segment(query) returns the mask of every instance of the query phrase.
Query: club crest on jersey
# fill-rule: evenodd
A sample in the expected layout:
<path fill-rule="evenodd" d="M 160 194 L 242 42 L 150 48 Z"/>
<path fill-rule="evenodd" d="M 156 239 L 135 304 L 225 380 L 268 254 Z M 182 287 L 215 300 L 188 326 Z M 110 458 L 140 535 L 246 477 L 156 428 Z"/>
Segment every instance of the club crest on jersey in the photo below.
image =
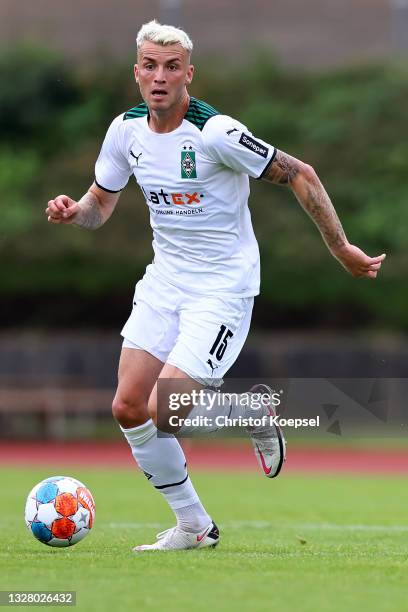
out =
<path fill-rule="evenodd" d="M 188 147 L 184 146 L 181 152 L 181 178 L 186 179 L 197 178 L 196 164 L 195 151 L 193 151 L 191 146 Z"/>

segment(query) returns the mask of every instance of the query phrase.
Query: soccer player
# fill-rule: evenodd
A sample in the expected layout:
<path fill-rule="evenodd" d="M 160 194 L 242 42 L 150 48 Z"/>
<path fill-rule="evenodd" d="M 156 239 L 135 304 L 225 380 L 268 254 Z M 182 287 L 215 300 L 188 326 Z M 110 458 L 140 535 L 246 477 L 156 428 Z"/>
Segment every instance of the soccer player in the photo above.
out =
<path fill-rule="evenodd" d="M 144 102 L 114 119 L 107 132 L 95 169 L 95 182 L 78 202 L 62 194 L 49 201 L 46 210 L 50 224 L 70 224 L 89 229 L 97 229 L 109 219 L 130 176 L 134 175 L 149 208 L 153 237 L 154 259 L 136 286 L 133 309 L 122 331 L 124 337 L 118 375 L 118 387 L 113 403 L 113 414 L 129 444 L 134 458 L 153 486 L 160 491 L 176 515 L 177 525 L 160 534 L 155 543 L 136 546 L 136 551 L 198 548 L 217 545 L 220 532 L 202 504 L 188 475 L 183 451 L 174 435 L 157 436 L 157 418 L 169 408 L 165 385 L 179 381 L 190 391 L 199 390 L 221 379 L 237 358 L 248 334 L 254 298 L 260 291 L 259 253 L 248 208 L 249 176 L 289 187 L 303 208 L 316 224 L 331 254 L 355 277 L 376 278 L 385 254 L 372 258 L 348 242 L 332 203 L 312 167 L 292 157 L 252 134 L 248 128 L 235 119 L 220 113 L 207 103 L 190 97 L 187 89 L 193 78 L 194 68 L 191 64 L 192 41 L 184 31 L 152 21 L 141 28 L 137 36 L 137 61 L 133 70 Z M 285 445 L 280 430 L 272 426 L 248 429 L 261 470 L 270 478 L 278 475 L 285 457 Z M 237 403 L 218 408 L 232 417 L 244 415 L 247 409 Z M 264 414 L 273 414 L 272 405 L 265 405 Z M 266 391 L 258 386 L 253 392 Z"/>

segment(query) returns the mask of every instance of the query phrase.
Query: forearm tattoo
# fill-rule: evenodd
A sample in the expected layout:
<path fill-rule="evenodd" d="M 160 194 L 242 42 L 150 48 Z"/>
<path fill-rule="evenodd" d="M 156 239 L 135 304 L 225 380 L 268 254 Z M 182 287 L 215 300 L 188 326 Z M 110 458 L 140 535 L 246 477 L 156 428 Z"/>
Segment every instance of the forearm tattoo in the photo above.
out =
<path fill-rule="evenodd" d="M 91 230 L 99 228 L 104 222 L 99 201 L 97 197 L 92 192 L 87 192 L 78 203 L 80 207 L 80 210 L 75 219 L 74 224 L 85 229 L 89 229 Z"/>
<path fill-rule="evenodd" d="M 286 185 L 290 183 L 290 181 L 294 179 L 298 173 L 300 168 L 300 164 L 297 160 L 286 154 L 280 151 L 277 151 L 276 156 L 263 177 L 264 180 L 277 184 Z"/>
<path fill-rule="evenodd" d="M 340 221 L 328 195 L 318 178 L 316 176 L 316 182 L 309 182 L 307 186 L 307 196 L 304 202 L 300 201 L 303 207 L 317 225 L 329 249 L 335 249 L 342 246 L 346 243 L 346 237 Z"/>
<path fill-rule="evenodd" d="M 343 245 L 347 240 L 340 221 L 328 195 L 316 174 L 310 168 L 308 172 L 303 171 L 307 166 L 294 158 L 282 152 L 278 151 L 273 161 L 263 177 L 264 180 L 280 185 L 290 185 L 301 205 L 317 225 L 328 247 L 334 249 Z"/>

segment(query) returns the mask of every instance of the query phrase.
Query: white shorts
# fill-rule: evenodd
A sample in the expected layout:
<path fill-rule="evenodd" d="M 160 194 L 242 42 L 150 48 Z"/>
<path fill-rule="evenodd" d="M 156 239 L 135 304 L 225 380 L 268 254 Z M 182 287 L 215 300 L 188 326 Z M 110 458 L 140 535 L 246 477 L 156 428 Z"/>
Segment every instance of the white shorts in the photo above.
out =
<path fill-rule="evenodd" d="M 172 364 L 202 384 L 216 387 L 222 384 L 222 378 L 236 360 L 243 346 L 249 331 L 254 298 L 207 297 L 186 292 L 162 280 L 155 278 L 147 271 L 142 280 L 137 283 L 134 296 L 132 312 L 121 333 L 124 338 L 123 347 L 145 350 L 164 363 Z"/>

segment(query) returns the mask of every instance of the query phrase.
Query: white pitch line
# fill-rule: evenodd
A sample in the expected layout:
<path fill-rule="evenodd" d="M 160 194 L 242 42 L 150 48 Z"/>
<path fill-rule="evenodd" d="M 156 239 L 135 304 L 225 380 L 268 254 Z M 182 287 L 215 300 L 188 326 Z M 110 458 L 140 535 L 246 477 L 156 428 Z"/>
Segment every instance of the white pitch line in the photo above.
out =
<path fill-rule="evenodd" d="M 230 529 L 239 529 L 248 528 L 257 529 L 276 528 L 291 529 L 299 531 L 306 530 L 312 531 L 329 530 L 335 531 L 390 532 L 408 532 L 408 525 L 381 525 L 359 524 L 310 523 L 302 523 L 284 524 L 275 522 L 263 521 L 232 521 L 219 524 L 221 528 Z M 111 522 L 100 525 L 106 527 L 113 529 L 144 529 L 149 528 L 156 529 L 160 529 L 168 527 L 169 523 L 153 523 L 131 522 Z"/>

